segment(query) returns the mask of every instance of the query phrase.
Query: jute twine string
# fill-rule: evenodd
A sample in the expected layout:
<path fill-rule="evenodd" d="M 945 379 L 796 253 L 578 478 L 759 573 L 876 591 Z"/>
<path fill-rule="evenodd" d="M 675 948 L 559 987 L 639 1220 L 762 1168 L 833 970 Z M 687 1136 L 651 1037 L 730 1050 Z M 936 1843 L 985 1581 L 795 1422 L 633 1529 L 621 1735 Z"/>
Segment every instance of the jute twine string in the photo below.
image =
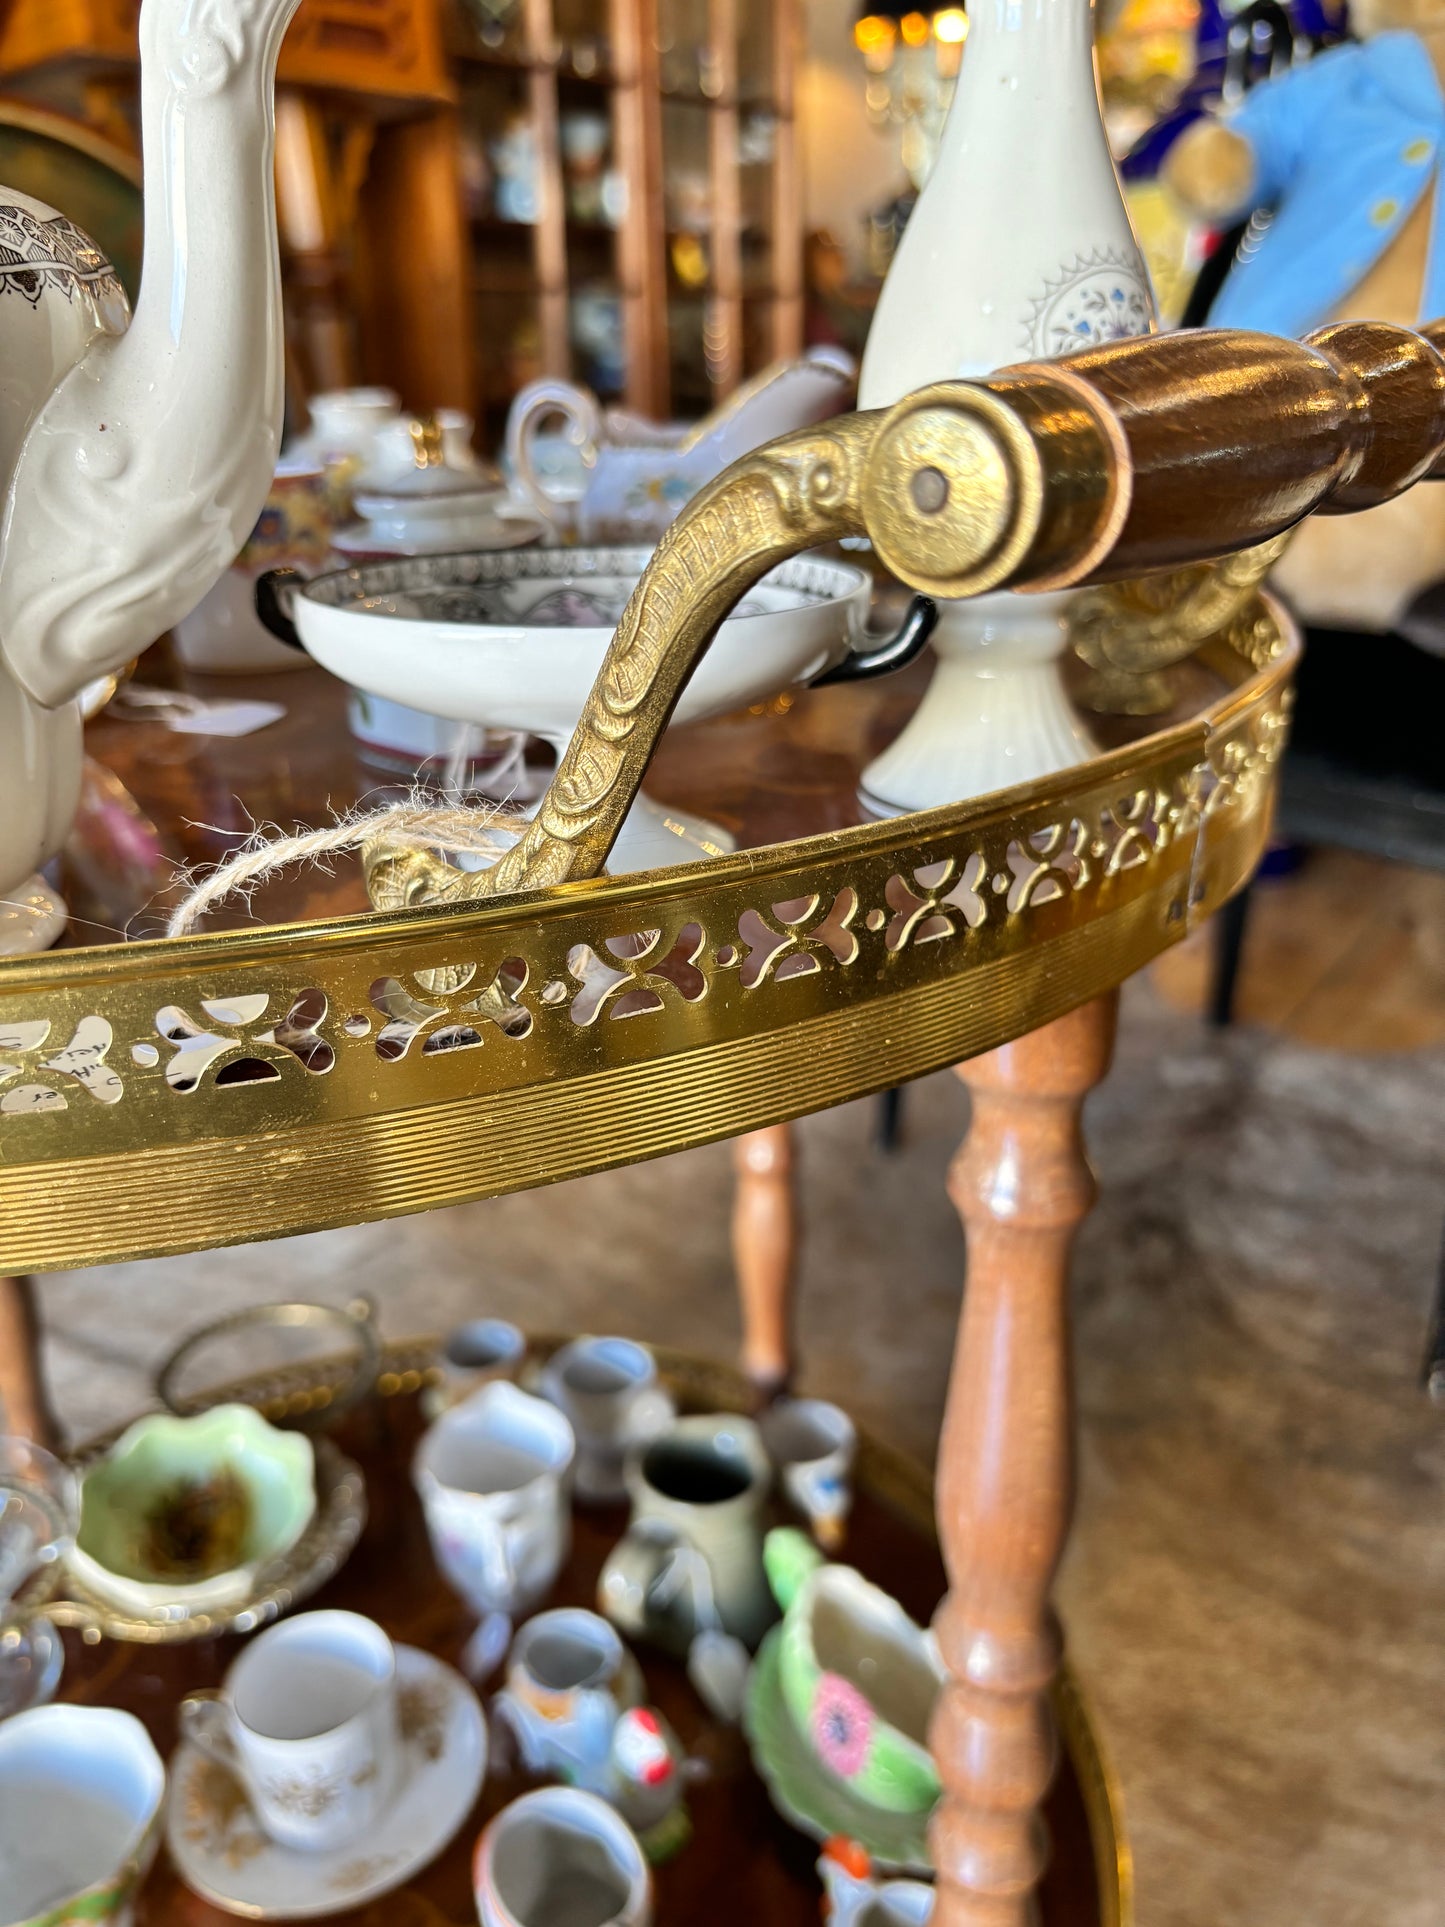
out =
<path fill-rule="evenodd" d="M 436 793 L 415 789 L 408 798 L 375 810 L 355 810 L 336 816 L 330 827 L 287 834 L 274 824 L 259 824 L 250 837 L 209 872 L 179 871 L 178 880 L 189 886 L 188 893 L 167 922 L 167 936 L 187 936 L 217 903 L 241 894 L 249 899 L 260 884 L 291 865 L 307 862 L 329 870 L 328 858 L 381 839 L 398 850 L 432 850 L 448 856 L 477 857 L 493 863 L 506 851 L 523 821 L 500 804 L 468 805 L 457 799 L 438 801 Z"/>

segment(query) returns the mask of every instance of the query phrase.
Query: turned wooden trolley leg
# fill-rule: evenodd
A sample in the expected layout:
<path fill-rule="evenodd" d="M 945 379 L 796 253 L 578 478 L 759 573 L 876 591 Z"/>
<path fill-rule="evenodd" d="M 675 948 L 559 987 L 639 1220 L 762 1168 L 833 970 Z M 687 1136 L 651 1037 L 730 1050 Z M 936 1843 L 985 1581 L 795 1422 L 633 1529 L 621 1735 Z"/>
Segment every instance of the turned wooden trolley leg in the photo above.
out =
<path fill-rule="evenodd" d="M 733 1216 L 733 1249 L 741 1302 L 743 1330 L 742 1364 L 746 1374 L 766 1397 L 785 1389 L 793 1374 L 792 1306 L 797 1247 L 797 1217 L 793 1178 L 792 1125 L 784 1124 L 749 1133 L 734 1142 L 736 1186 Z"/>
<path fill-rule="evenodd" d="M 936 1625 L 949 1675 L 930 1736 L 944 1790 L 930 1834 L 939 1885 L 932 1927 L 1026 1927 L 1035 1920 L 1034 1893 L 1048 1854 L 1039 1808 L 1055 1770 L 1057 1746 L 1047 1697 L 1062 1651 L 1049 1593 L 1069 1527 L 1073 1495 L 1073 1406 L 1067 1271 L 1072 1239 L 1095 1198 L 1080 1125 L 1082 1101 L 1109 1067 L 1117 1002 L 1111 996 L 959 1068 L 974 1102 L 972 1127 L 950 1173 L 950 1192 L 969 1236 L 966 1289 L 941 1443 L 937 1484 L 939 1529 L 951 1589 Z"/>
<path fill-rule="evenodd" d="M 58 1431 L 46 1395 L 40 1359 L 40 1331 L 31 1280 L 24 1277 L 0 1277 L 0 1431 L 28 1437 L 41 1444 L 54 1445 Z"/>

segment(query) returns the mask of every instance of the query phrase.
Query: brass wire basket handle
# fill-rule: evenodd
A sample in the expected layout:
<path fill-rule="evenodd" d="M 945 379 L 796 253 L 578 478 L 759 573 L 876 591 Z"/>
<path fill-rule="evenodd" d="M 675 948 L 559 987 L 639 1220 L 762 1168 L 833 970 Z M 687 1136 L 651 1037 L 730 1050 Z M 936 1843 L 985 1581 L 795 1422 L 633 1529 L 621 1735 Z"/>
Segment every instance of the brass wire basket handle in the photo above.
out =
<path fill-rule="evenodd" d="M 883 411 L 862 412 L 783 438 L 744 458 L 698 495 L 666 533 L 625 611 L 575 733 L 536 815 L 514 847 L 490 870 L 464 873 L 431 854 L 368 844 L 362 860 L 373 905 L 384 910 L 492 898 L 599 875 L 688 677 L 730 610 L 770 568 L 807 548 L 861 533 L 904 584 L 929 596 L 966 597 L 1003 587 L 1039 591 L 1153 573 L 1154 582 L 1116 587 L 1085 605 L 1081 619 L 1119 668 L 1145 670 L 1182 656 L 1222 629 L 1250 596 L 1290 530 L 1317 507 L 1346 513 L 1390 498 L 1433 472 L 1445 443 L 1445 362 L 1430 334 L 1369 322 L 1333 325 L 1301 343 L 1230 330 L 1125 341 L 1058 363 L 1024 364 L 983 381 L 936 384 Z M 1232 553 L 1236 559 L 1220 571 L 1196 565 Z"/>

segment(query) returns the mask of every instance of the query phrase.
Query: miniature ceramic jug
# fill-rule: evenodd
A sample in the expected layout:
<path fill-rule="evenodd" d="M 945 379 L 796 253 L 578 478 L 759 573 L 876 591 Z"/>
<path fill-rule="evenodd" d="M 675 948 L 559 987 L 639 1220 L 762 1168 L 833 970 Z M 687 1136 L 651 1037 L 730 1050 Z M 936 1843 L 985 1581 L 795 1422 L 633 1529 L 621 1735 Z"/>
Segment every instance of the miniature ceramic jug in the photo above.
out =
<path fill-rule="evenodd" d="M 881 296 L 863 364 L 859 398 L 865 408 L 884 407 L 935 381 L 980 375 L 1019 361 L 1055 357 L 1154 329 L 1154 300 L 1113 164 L 1100 111 L 1093 52 L 1094 0 L 986 0 L 972 9 L 959 82 L 936 164 L 909 223 Z M 1056 771 L 1088 758 L 1095 746 L 1065 694 L 1060 663 L 1069 642 L 1069 595 L 994 595 L 943 605 L 933 644 L 939 660 L 933 683 L 909 727 L 863 774 L 863 800 L 882 815 L 955 801 Z"/>
<path fill-rule="evenodd" d="M 79 796 L 82 724 L 75 698 L 86 682 L 117 670 L 193 609 L 239 555 L 259 516 L 275 470 L 283 406 L 283 347 L 272 160 L 271 92 L 281 40 L 299 0 L 143 0 L 139 22 L 146 191 L 143 291 L 133 324 L 120 282 L 102 252 L 61 213 L 0 187 L 0 330 L 6 379 L 0 386 L 0 473 L 6 495 L 0 541 L 0 901 L 0 952 L 40 949 L 59 933 L 64 908 L 34 873 L 62 844 Z"/>
<path fill-rule="evenodd" d="M 654 541 L 692 495 L 741 456 L 778 436 L 828 418 L 848 405 L 857 375 L 852 359 L 842 350 L 822 346 L 794 361 L 775 364 L 737 391 L 724 406 L 691 428 L 668 429 L 615 411 L 604 418 L 596 398 L 585 389 L 557 380 L 536 381 L 518 395 L 508 421 L 507 452 L 512 478 L 537 507 L 584 543 Z M 538 433 L 545 421 L 560 415 L 579 454 L 580 481 L 549 486 L 538 455 Z"/>

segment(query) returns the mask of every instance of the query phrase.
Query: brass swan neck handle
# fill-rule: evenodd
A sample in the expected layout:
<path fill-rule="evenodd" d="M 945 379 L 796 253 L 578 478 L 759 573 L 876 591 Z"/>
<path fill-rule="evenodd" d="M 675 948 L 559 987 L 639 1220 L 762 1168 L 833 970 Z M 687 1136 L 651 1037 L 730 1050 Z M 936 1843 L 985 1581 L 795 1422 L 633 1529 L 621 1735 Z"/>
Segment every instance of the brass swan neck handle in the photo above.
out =
<path fill-rule="evenodd" d="M 1445 466 L 1445 321 L 1420 332 L 1366 321 L 1333 326 L 1300 343 L 1242 331 L 1211 331 L 1127 340 L 1059 363 L 1024 364 L 982 381 L 939 383 L 883 411 L 861 412 L 779 440 L 740 461 L 694 498 L 666 533 L 625 611 L 576 731 L 537 814 L 516 845 L 489 871 L 463 872 L 428 854 L 368 846 L 362 856 L 373 904 L 387 910 L 505 895 L 599 874 L 690 673 L 731 608 L 770 568 L 807 548 L 866 533 L 880 558 L 905 585 L 930 596 L 963 597 L 1001 588 L 1046 590 L 1154 576 L 1113 594 L 1120 656 L 1157 666 L 1160 635 L 1178 656 L 1221 627 L 1251 594 L 1278 541 L 1315 509 L 1346 513 L 1384 502 Z M 1219 575 L 1191 566 L 1254 549 Z"/>

